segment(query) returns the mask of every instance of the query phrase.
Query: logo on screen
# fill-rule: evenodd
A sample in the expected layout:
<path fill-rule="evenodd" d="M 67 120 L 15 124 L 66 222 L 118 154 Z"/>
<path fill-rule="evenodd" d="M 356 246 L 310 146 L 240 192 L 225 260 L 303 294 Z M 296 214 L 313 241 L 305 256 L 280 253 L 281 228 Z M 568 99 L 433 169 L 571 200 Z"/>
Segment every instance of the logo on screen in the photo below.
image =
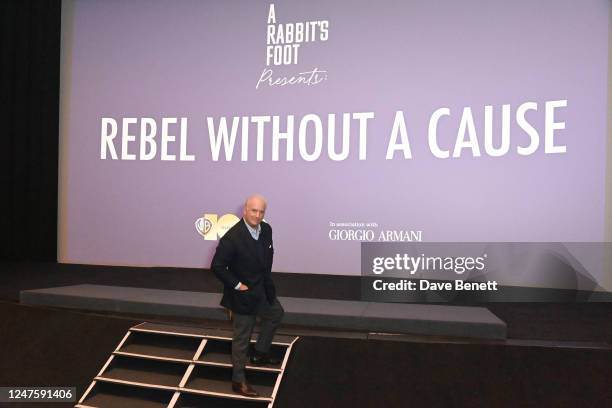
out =
<path fill-rule="evenodd" d="M 196 219 L 195 224 L 196 231 L 206 240 L 218 240 L 233 226 L 240 220 L 235 214 L 226 214 L 220 217 L 216 214 L 204 214 L 203 217 Z"/>
<path fill-rule="evenodd" d="M 278 15 L 274 4 L 269 4 L 266 22 L 265 66 L 255 86 L 256 90 L 267 87 L 302 86 L 313 86 L 328 80 L 328 71 L 317 66 L 300 66 L 302 47 L 311 49 L 327 42 L 330 34 L 330 21 L 326 19 L 320 19 L 304 20 L 296 22 L 289 20 L 286 8 L 280 7 Z M 288 70 L 281 68 L 296 67 Z"/>

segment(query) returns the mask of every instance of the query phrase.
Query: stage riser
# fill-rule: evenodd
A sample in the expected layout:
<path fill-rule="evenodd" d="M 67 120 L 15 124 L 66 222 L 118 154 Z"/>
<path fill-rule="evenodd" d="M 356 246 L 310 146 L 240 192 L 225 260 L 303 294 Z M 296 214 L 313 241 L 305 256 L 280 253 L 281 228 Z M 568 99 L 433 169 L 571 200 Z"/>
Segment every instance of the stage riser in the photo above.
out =
<path fill-rule="evenodd" d="M 366 302 L 280 297 L 280 301 L 285 309 L 284 324 L 375 332 L 499 339 L 506 338 L 506 324 L 485 308 L 456 306 Z M 27 304 L 126 313 L 175 316 L 216 320 L 227 320 L 227 314 L 220 305 L 221 295 L 216 293 L 195 292 L 95 285 L 76 285 L 71 286 L 20 291 L 20 302 Z"/>

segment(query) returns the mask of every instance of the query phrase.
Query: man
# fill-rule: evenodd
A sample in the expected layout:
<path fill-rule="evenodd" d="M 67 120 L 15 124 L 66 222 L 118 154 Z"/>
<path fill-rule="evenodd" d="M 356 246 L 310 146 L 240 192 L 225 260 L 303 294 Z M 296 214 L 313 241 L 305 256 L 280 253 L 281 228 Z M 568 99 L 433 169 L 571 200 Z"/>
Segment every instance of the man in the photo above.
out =
<path fill-rule="evenodd" d="M 233 367 L 232 388 L 234 392 L 250 397 L 260 396 L 247 382 L 245 376 L 245 368 L 250 339 L 258 315 L 261 320 L 261 330 L 255 348 L 255 352 L 251 357 L 251 363 L 255 365 L 276 365 L 280 362 L 270 356 L 269 351 L 274 334 L 282 319 L 284 311 L 276 296 L 274 283 L 271 278 L 271 271 L 274 252 L 271 227 L 263 220 L 267 205 L 265 199 L 257 194 L 248 198 L 244 205 L 243 218 L 221 238 L 212 261 L 211 268 L 216 276 L 223 282 L 224 290 L 221 304 L 232 311 L 233 319 L 232 360 Z"/>

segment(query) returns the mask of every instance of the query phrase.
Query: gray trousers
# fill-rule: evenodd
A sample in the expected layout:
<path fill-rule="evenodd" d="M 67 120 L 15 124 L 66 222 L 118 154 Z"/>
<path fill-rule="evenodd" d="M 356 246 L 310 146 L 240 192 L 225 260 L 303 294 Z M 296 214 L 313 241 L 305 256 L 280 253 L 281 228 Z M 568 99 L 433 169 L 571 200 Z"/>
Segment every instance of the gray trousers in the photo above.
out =
<path fill-rule="evenodd" d="M 262 302 L 256 315 L 248 315 L 233 313 L 232 361 L 233 367 L 232 381 L 237 382 L 243 382 L 246 380 L 245 375 L 245 368 L 248 358 L 248 352 L 251 336 L 256 323 L 256 317 L 260 317 L 260 332 L 255 347 L 256 351 L 262 353 L 268 353 L 275 333 L 281 321 L 284 314 L 284 308 L 276 298 L 271 306 L 266 300 Z"/>

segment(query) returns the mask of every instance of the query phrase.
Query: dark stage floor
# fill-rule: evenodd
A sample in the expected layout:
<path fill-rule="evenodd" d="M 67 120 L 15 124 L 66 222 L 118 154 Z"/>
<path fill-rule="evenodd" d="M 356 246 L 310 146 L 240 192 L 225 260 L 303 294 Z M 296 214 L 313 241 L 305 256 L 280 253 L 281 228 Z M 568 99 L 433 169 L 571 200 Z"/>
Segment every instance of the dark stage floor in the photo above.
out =
<path fill-rule="evenodd" d="M 403 335 L 399 336 L 312 329 L 308 327 L 283 326 L 281 331 L 300 335 L 281 385 L 275 407 L 509 407 L 573 407 L 612 406 L 612 388 L 608 385 L 612 374 L 612 305 L 608 303 L 493 303 L 484 305 L 508 324 L 508 339 L 488 341 Z M 208 271 L 154 268 L 128 268 L 49 264 L 5 263 L 1 265 L 3 284 L 0 289 L 0 386 L 21 386 L 42 385 L 75 386 L 80 396 L 130 327 L 143 321 L 191 325 L 214 328 L 229 328 L 229 322 L 144 315 L 119 315 L 28 306 L 17 303 L 19 290 L 84 283 L 213 292 L 221 290 L 219 285 Z M 280 296 L 305 296 L 353 300 L 359 298 L 359 282 L 346 277 L 329 277 L 308 280 L 301 276 L 278 274 L 275 278 Z M 10 404 L 15 407 L 28 405 Z"/>
<path fill-rule="evenodd" d="M 276 401 L 275 407 L 407 407 L 573 407 L 610 406 L 612 402 L 612 388 L 608 385 L 612 374 L 612 353 L 610 349 L 559 347 L 543 347 L 535 345 L 487 344 L 417 341 L 390 341 L 374 339 L 325 337 L 304 335 L 296 343 Z M 0 302 L 1 333 L 0 338 L 0 386 L 52 385 L 76 387 L 80 396 L 129 328 L 142 320 L 130 318 L 20 305 L 12 302 Z"/>

